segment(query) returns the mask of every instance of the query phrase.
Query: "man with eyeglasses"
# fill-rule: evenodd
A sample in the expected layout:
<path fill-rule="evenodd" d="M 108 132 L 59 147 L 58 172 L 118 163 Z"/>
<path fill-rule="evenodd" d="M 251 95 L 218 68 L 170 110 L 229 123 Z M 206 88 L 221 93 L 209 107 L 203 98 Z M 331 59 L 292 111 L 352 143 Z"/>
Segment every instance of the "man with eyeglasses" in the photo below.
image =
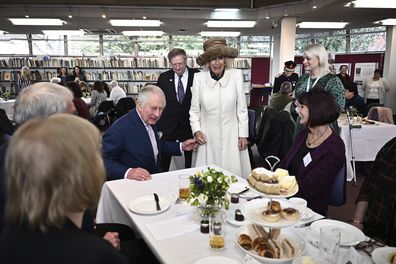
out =
<path fill-rule="evenodd" d="M 191 102 L 191 87 L 193 83 L 194 74 L 200 70 L 187 67 L 187 56 L 185 50 L 178 48 L 174 48 L 168 54 L 168 58 L 172 69 L 162 73 L 159 77 L 157 84 L 164 92 L 166 99 L 166 106 L 158 123 L 159 129 L 162 133 L 162 139 L 166 141 L 177 141 L 182 142 L 193 137 L 191 130 L 189 118 L 189 113 Z M 164 171 L 168 171 L 171 159 L 171 156 L 162 153 L 161 160 L 161 166 Z M 191 151 L 185 151 L 185 168 L 190 168 L 192 153 Z"/>

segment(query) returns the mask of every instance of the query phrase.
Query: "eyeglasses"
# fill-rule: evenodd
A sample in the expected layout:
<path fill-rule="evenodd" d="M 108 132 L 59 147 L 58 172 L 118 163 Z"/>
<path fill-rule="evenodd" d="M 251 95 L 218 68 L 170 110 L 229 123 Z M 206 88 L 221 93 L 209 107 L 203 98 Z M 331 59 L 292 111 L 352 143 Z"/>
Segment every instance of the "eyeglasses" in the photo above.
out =
<path fill-rule="evenodd" d="M 385 244 L 381 239 L 377 238 L 370 238 L 370 240 L 361 242 L 355 246 L 355 249 L 359 251 L 363 251 L 364 252 L 370 256 L 373 250 L 378 247 L 384 247 L 385 245 Z"/>

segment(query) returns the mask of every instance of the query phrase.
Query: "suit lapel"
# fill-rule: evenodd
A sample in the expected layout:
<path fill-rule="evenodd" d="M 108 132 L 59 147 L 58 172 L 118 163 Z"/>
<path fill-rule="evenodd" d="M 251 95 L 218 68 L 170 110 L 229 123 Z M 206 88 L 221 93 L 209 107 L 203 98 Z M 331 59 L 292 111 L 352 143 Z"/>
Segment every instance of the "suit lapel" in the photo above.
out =
<path fill-rule="evenodd" d="M 175 88 L 174 71 L 172 70 L 170 70 L 168 75 L 167 78 L 168 85 L 167 83 L 168 94 L 169 94 L 171 99 L 176 101 L 178 102 Z"/>
<path fill-rule="evenodd" d="M 151 153 L 152 161 L 155 164 L 154 154 L 150 139 L 149 135 L 144 123 L 143 122 L 140 118 L 138 114 L 136 108 L 132 116 L 132 121 L 134 124 L 136 128 L 136 131 L 140 131 L 139 132 L 143 141 L 144 148 Z M 156 134 L 156 140 L 158 136 Z M 158 139 L 157 141 L 157 146 L 158 144 Z"/>

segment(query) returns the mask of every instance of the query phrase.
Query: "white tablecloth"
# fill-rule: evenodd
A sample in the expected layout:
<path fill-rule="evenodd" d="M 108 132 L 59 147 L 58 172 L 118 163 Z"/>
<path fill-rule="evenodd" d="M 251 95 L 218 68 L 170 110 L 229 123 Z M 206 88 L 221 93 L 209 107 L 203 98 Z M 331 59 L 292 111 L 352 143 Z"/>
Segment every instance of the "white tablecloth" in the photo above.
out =
<path fill-rule="evenodd" d="M 396 127 L 395 125 L 378 122 L 374 125 L 361 125 L 361 128 L 352 128 L 350 135 L 349 126 L 345 117 L 341 117 L 338 122 L 340 129 L 340 136 L 344 142 L 346 151 L 346 155 L 347 161 L 352 161 L 351 134 L 353 141 L 353 148 L 355 156 L 355 161 L 374 161 L 377 154 L 380 149 L 389 141 L 396 136 Z M 349 181 L 353 179 L 353 172 L 351 162 L 347 162 L 347 178 Z"/>
<path fill-rule="evenodd" d="M 136 181 L 124 179 L 120 180 L 106 182 L 103 187 L 96 218 L 98 223 L 105 223 L 114 222 L 127 224 L 136 230 L 140 236 L 144 239 L 158 259 L 163 263 L 181 264 L 188 263 L 193 263 L 197 260 L 209 256 L 226 256 L 242 262 L 245 255 L 235 244 L 235 233 L 238 228 L 232 225 L 227 225 L 226 234 L 226 246 L 224 250 L 220 251 L 211 250 L 208 245 L 208 234 L 201 234 L 199 230 L 179 236 L 170 238 L 163 240 L 156 240 L 152 233 L 148 230 L 146 225 L 160 222 L 174 218 L 180 213 L 175 205 L 173 201 L 169 209 L 159 214 L 149 215 L 141 215 L 133 213 L 128 209 L 128 205 L 131 200 L 142 195 L 152 195 L 154 191 L 160 196 L 169 197 L 172 201 L 171 194 L 177 193 L 178 179 L 178 175 L 183 174 L 191 174 L 204 168 L 200 167 L 152 175 L 152 180 L 148 181 Z M 307 255 L 317 256 L 319 250 L 307 242 Z M 288 227 L 295 230 L 304 236 L 308 227 L 300 228 Z M 198 223 L 200 219 L 193 211 L 190 211 L 191 219 L 194 219 Z M 345 254 L 347 248 L 342 248 L 340 254 Z M 317 219 L 322 217 L 316 213 L 313 219 Z M 241 198 L 239 206 L 247 200 Z M 239 178 L 238 180 L 244 182 L 244 179 Z"/>

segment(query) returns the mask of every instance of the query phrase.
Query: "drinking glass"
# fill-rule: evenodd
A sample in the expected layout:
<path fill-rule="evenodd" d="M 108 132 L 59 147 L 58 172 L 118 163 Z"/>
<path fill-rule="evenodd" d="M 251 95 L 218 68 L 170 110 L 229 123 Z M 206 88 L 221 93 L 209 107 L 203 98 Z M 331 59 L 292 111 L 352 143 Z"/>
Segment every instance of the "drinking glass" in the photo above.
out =
<path fill-rule="evenodd" d="M 324 261 L 326 263 L 332 264 L 336 264 L 339 254 L 339 250 L 341 233 L 340 230 L 333 226 L 325 226 L 320 229 L 320 236 L 319 253 L 320 259 Z"/>
<path fill-rule="evenodd" d="M 191 191 L 189 187 L 190 184 L 189 175 L 185 174 L 179 176 L 179 199 L 183 201 L 185 201 L 190 195 Z"/>
<path fill-rule="evenodd" d="M 224 216 L 225 215 L 221 212 L 209 216 L 209 246 L 213 249 L 223 249 L 225 246 L 225 230 L 226 226 Z"/>

